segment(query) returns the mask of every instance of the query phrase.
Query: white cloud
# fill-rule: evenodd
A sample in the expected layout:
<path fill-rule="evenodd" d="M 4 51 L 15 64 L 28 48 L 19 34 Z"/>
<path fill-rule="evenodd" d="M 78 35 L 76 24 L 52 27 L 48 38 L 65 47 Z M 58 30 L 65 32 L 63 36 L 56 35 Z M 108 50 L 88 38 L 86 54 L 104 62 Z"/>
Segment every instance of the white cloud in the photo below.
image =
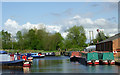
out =
<path fill-rule="evenodd" d="M 11 33 L 15 34 L 17 31 L 21 29 L 21 26 L 19 25 L 18 24 L 16 21 L 9 19 L 5 22 L 3 29 L 4 29 L 10 32 Z"/>
<path fill-rule="evenodd" d="M 21 30 L 22 32 L 23 29 L 27 30 L 35 28 L 39 29 L 44 28 L 46 28 L 47 31 L 51 33 L 55 32 L 59 32 L 61 30 L 61 26 L 51 25 L 46 25 L 41 23 L 39 24 L 32 24 L 29 22 L 25 23 L 27 24 L 19 25 L 16 21 L 9 19 L 4 23 L 4 25 L 3 29 L 9 32 L 14 35 L 18 32 L 16 31 L 20 31 Z"/>
<path fill-rule="evenodd" d="M 89 31 L 93 31 L 94 35 L 94 39 L 97 33 L 97 31 L 95 30 L 99 29 L 105 32 L 105 34 L 113 35 L 114 34 L 118 33 L 118 24 L 114 23 L 111 22 L 103 18 L 98 18 L 100 19 L 93 20 L 90 18 L 82 18 L 82 17 L 78 15 L 76 16 L 75 16 L 71 19 L 68 21 L 67 20 L 65 24 L 67 24 L 65 26 L 70 28 L 71 27 L 75 25 L 79 25 L 78 26 L 82 25 L 85 29 L 87 38 L 89 38 Z"/>
<path fill-rule="evenodd" d="M 53 32 L 60 32 L 61 28 L 61 26 L 51 25 L 46 25 L 46 29 L 47 31 L 52 33 Z"/>
<path fill-rule="evenodd" d="M 109 21 L 103 18 L 98 19 L 94 20 L 93 20 L 90 18 L 82 18 L 81 16 L 77 15 L 75 16 L 74 16 L 70 19 L 64 20 L 63 24 L 59 25 L 47 25 L 43 23 L 33 24 L 32 24 L 29 22 L 25 23 L 27 24 L 19 25 L 16 21 L 9 19 L 4 23 L 4 25 L 3 29 L 7 30 L 8 31 L 14 35 L 15 35 L 17 31 L 25 29 L 28 30 L 34 28 L 40 29 L 41 28 L 46 28 L 47 31 L 51 33 L 60 32 L 63 37 L 65 38 L 68 33 L 69 32 L 64 32 L 71 27 L 75 26 L 73 25 L 78 25 L 78 26 L 82 25 L 85 29 L 86 35 L 89 40 L 89 31 L 93 31 L 94 35 L 94 39 L 96 37 L 97 31 L 95 30 L 100 29 L 102 29 L 106 34 L 113 35 L 117 33 L 118 33 L 118 24 L 114 23 L 112 23 Z"/>

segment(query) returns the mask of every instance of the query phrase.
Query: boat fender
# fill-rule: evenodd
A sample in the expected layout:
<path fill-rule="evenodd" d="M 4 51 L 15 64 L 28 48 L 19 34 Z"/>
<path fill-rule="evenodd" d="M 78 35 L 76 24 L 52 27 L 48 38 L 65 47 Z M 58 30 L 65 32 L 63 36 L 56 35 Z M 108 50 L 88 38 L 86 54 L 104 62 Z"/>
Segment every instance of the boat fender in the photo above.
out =
<path fill-rule="evenodd" d="M 94 60 L 91 61 L 93 66 L 95 64 L 95 60 Z"/>
<path fill-rule="evenodd" d="M 111 60 L 108 60 L 108 65 L 112 64 L 111 63 Z"/>

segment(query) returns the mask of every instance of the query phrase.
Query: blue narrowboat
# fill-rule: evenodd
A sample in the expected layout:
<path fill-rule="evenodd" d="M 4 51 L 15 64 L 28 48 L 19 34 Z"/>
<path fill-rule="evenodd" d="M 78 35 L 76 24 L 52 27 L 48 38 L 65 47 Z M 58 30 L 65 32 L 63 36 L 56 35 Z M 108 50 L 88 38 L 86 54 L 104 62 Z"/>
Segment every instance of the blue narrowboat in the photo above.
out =
<path fill-rule="evenodd" d="M 31 53 L 31 57 L 36 58 L 44 58 L 46 56 L 40 52 L 38 53 Z"/>

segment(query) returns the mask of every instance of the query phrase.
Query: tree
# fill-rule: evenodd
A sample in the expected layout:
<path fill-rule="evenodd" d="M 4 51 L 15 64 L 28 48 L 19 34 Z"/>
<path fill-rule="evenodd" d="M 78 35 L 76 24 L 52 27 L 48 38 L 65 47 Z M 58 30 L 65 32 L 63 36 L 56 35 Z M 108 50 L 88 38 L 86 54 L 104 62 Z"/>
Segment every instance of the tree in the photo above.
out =
<path fill-rule="evenodd" d="M 24 44 L 23 37 L 21 31 L 18 31 L 16 34 L 18 40 L 18 44 L 16 45 L 18 45 L 18 49 L 23 49 L 24 45 L 22 44 Z M 15 44 L 15 43 L 14 42 L 14 44 Z"/>
<path fill-rule="evenodd" d="M 63 38 L 60 33 L 55 33 L 53 36 L 53 42 L 54 50 L 58 50 L 58 48 L 62 48 L 63 44 Z"/>
<path fill-rule="evenodd" d="M 71 28 L 67 30 L 69 32 L 67 36 L 66 42 L 66 46 L 69 47 L 69 44 L 71 48 L 76 48 L 84 46 L 84 45 L 86 41 L 85 31 L 83 27 L 84 26 L 75 26 L 77 25 L 74 26 Z"/>
<path fill-rule="evenodd" d="M 47 39 L 46 38 L 48 33 L 44 30 L 46 29 L 40 29 L 38 30 L 37 31 L 37 35 L 36 33 L 37 37 L 37 47 L 36 45 L 37 49 L 44 49 L 44 45 L 45 45 Z"/>
<path fill-rule="evenodd" d="M 46 35 L 43 40 L 44 46 L 43 44 L 44 48 L 43 46 L 44 50 L 58 50 L 58 48 L 62 48 L 63 46 L 63 38 L 60 33 L 51 34 L 50 33 L 46 34 Z"/>
<path fill-rule="evenodd" d="M 96 37 L 96 40 L 100 42 L 101 41 L 105 40 L 105 39 L 109 38 L 109 36 L 105 36 L 104 32 L 102 31 L 98 32 L 98 33 Z"/>
<path fill-rule="evenodd" d="M 6 31 L 2 30 L 2 48 L 5 49 L 11 49 L 12 48 L 11 35 L 11 34 Z"/>

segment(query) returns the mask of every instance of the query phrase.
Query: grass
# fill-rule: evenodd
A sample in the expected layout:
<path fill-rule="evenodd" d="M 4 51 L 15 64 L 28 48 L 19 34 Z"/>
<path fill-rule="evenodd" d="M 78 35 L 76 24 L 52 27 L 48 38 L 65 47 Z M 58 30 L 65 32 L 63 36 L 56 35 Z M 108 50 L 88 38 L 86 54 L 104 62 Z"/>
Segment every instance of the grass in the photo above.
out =
<path fill-rule="evenodd" d="M 49 52 L 60 52 L 58 50 L 50 51 L 38 50 L 3 50 L 6 51 L 9 53 L 9 52 L 14 53 L 18 52 L 21 53 L 30 53 L 31 52 L 32 53 L 36 53 L 40 52 L 44 53 Z"/>
<path fill-rule="evenodd" d="M 18 52 L 21 53 L 31 53 L 29 52 L 33 53 L 37 53 L 40 52 L 44 53 L 51 52 L 59 52 L 59 50 L 12 50 L 8 49 L 10 50 L 3 50 L 6 51 L 9 53 L 9 52 L 14 53 Z M 81 51 L 85 48 L 82 47 L 80 48 L 75 48 L 67 49 L 67 51 Z M 60 51 L 64 51 L 66 50 L 62 50 Z"/>

